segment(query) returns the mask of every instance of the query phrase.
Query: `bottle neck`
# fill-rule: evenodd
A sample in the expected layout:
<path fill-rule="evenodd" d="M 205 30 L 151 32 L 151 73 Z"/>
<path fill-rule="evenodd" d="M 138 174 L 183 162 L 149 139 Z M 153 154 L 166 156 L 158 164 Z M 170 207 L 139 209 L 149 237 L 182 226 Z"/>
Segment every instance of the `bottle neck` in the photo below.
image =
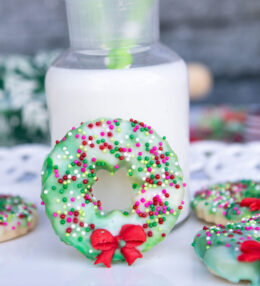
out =
<path fill-rule="evenodd" d="M 151 45 L 159 39 L 159 7 L 158 0 L 72 0 L 66 0 L 66 4 L 69 28 L 71 47 L 76 50 L 80 50 L 91 51 L 99 53 L 105 53 L 113 50 L 132 49 L 145 47 Z"/>

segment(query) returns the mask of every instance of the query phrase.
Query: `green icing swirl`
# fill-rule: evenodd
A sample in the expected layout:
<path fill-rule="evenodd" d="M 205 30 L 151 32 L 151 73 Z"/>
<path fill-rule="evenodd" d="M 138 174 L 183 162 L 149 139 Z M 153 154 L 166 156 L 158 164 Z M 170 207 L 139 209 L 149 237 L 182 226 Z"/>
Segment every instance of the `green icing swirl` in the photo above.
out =
<path fill-rule="evenodd" d="M 36 206 L 34 204 L 30 203 L 26 203 L 20 196 L 0 195 L 0 226 L 6 227 L 10 226 L 15 227 L 20 226 L 22 227 L 26 227 L 33 217 L 33 210 L 36 210 Z"/>

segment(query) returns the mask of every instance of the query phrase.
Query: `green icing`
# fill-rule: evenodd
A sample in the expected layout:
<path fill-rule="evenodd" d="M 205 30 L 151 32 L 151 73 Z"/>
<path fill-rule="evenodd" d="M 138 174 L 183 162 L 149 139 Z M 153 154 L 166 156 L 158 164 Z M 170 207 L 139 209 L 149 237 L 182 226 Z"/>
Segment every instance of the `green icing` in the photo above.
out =
<path fill-rule="evenodd" d="M 219 276 L 233 282 L 237 283 L 242 280 L 247 280 L 251 281 L 252 285 L 259 286 L 260 284 L 260 260 L 252 262 L 242 262 L 238 261 L 238 257 L 241 253 L 240 246 L 244 241 L 253 240 L 260 242 L 260 216 L 259 214 L 249 219 L 245 219 L 240 222 L 235 223 L 231 223 L 225 226 L 223 225 L 219 225 L 210 227 L 206 227 L 197 234 L 192 244 L 197 255 L 206 265 L 211 270 Z"/>
<path fill-rule="evenodd" d="M 43 169 L 46 170 L 44 178 L 45 182 L 52 173 L 53 171 L 53 160 L 49 157 L 48 156 L 45 160 L 44 164 Z"/>
<path fill-rule="evenodd" d="M 15 227 L 19 226 L 26 227 L 28 222 L 29 224 L 32 219 L 33 215 L 33 210 L 36 210 L 36 206 L 34 204 L 30 203 L 26 203 L 21 197 L 17 196 L 4 195 L 0 195 L 0 226 L 6 227 L 10 226 Z"/>
<path fill-rule="evenodd" d="M 100 119 L 82 124 L 79 128 L 72 128 L 66 135 L 54 148 L 48 156 L 43 166 L 42 187 L 42 199 L 46 207 L 46 212 L 56 233 L 63 242 L 73 246 L 90 259 L 94 259 L 101 252 L 92 248 L 90 237 L 94 230 L 103 228 L 111 232 L 114 236 L 118 235 L 123 225 L 132 224 L 142 226 L 147 236 L 147 241 L 137 248 L 142 252 L 146 251 L 164 239 L 175 224 L 182 208 L 184 193 L 182 174 L 176 154 L 172 150 L 166 140 L 155 133 L 152 128 L 140 122 L 132 120 L 128 121 L 107 119 Z M 110 212 L 103 212 L 101 202 L 94 197 L 92 186 L 97 182 L 98 170 L 104 169 L 112 173 L 116 172 L 121 168 L 127 168 L 127 173 L 133 183 L 134 201 L 129 203 L 128 210 L 114 210 Z M 118 248 L 112 260 L 125 260 Z"/>
<path fill-rule="evenodd" d="M 251 211 L 249 207 L 241 207 L 240 202 L 245 198 L 256 198 L 260 199 L 260 182 L 255 181 L 251 180 L 240 180 L 240 181 L 215 184 L 196 192 L 195 196 L 191 203 L 191 207 L 195 210 L 202 203 L 204 203 L 204 207 L 208 210 L 209 214 L 215 214 L 219 216 L 219 217 L 223 216 L 230 221 L 240 221 L 243 217 L 255 215 L 258 211 Z"/>

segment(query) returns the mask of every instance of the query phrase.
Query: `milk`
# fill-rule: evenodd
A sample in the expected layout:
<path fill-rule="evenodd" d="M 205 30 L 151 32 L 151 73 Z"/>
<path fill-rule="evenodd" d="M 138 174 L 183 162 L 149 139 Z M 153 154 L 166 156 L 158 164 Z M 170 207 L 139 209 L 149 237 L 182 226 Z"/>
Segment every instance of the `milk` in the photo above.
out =
<path fill-rule="evenodd" d="M 189 107 L 188 84 L 186 66 L 183 60 L 179 59 L 171 63 L 162 64 L 145 67 L 118 70 L 68 69 L 52 66 L 47 73 L 46 82 L 46 91 L 50 120 L 52 145 L 56 139 L 61 139 L 72 126 L 78 126 L 81 122 L 103 117 L 128 119 L 133 118 L 144 122 L 150 125 L 162 136 L 166 136 L 169 143 L 178 157 L 184 173 L 184 179 L 188 184 L 189 176 L 188 160 L 189 130 Z M 116 208 L 128 208 L 132 193 L 129 179 L 122 170 L 114 179 L 106 171 L 98 173 L 99 182 L 93 186 L 95 195 L 102 200 L 102 204 L 107 211 Z M 185 207 L 179 220 L 183 220 L 188 214 L 188 192 L 186 192 Z M 111 193 L 119 200 L 111 199 Z"/>

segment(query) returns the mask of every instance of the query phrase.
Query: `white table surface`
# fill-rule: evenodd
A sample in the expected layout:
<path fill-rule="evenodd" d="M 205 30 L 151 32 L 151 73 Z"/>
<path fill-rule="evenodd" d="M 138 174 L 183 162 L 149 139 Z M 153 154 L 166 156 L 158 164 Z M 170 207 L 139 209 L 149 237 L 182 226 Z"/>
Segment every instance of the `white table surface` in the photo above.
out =
<path fill-rule="evenodd" d="M 184 286 L 197 285 L 201 286 L 234 285 L 226 281 L 216 277 L 209 272 L 206 268 L 197 258 L 191 246 L 192 241 L 195 234 L 204 224 L 191 214 L 188 220 L 173 230 L 166 240 L 159 244 L 144 255 L 143 259 L 138 259 L 135 264 L 129 267 L 125 264 L 113 264 L 112 268 L 108 269 L 102 266 L 94 266 L 92 261 L 87 259 L 75 249 L 62 243 L 55 234 L 44 212 L 44 207 L 40 205 L 40 181 L 29 186 L 24 184 L 0 187 L 0 193 L 21 193 L 25 197 L 37 203 L 39 212 L 39 222 L 37 228 L 26 236 L 7 242 L 0 244 L 0 286 L 64 286 L 104 286 L 109 285 L 144 286 L 148 285 L 169 286 L 169 285 Z"/>

